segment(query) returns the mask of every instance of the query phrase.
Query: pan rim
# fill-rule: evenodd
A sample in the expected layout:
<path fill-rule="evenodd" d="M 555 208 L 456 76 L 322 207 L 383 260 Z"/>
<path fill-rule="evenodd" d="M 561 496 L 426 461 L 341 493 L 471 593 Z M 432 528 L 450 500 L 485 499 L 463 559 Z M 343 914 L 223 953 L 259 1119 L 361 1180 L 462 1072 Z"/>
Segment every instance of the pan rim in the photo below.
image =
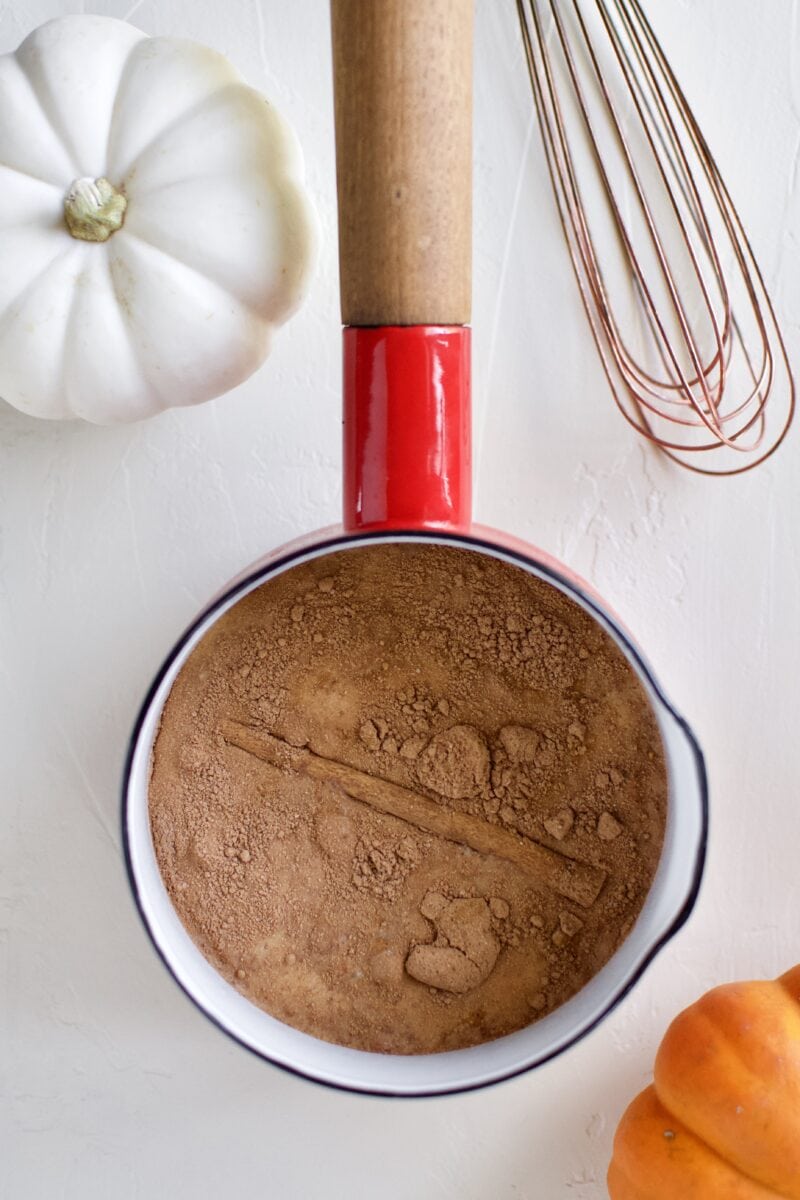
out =
<path fill-rule="evenodd" d="M 297 1077 L 324 1087 L 359 1095 L 409 1100 L 462 1094 L 487 1088 L 525 1074 L 560 1056 L 600 1026 L 634 988 L 652 962 L 686 923 L 698 898 L 706 862 L 709 821 L 709 788 L 704 756 L 692 728 L 667 697 L 646 659 L 625 627 L 601 605 L 582 580 L 564 575 L 546 555 L 543 561 L 532 546 L 530 554 L 502 543 L 505 535 L 497 533 L 498 541 L 490 541 L 491 530 L 476 532 L 474 525 L 471 530 L 405 528 L 323 532 L 318 539 L 280 549 L 266 561 L 252 565 L 217 595 L 186 628 L 164 658 L 140 706 L 127 745 L 121 783 L 121 831 L 124 862 L 133 900 L 151 945 L 179 988 L 215 1027 L 259 1059 Z M 129 823 L 132 771 L 143 729 L 163 682 L 198 631 L 235 602 L 273 576 L 306 559 L 369 542 L 406 542 L 410 541 L 457 545 L 506 559 L 551 583 L 578 603 L 614 637 L 658 701 L 683 734 L 690 749 L 697 779 L 700 814 L 699 830 L 689 885 L 683 900 L 671 922 L 638 959 L 597 1014 L 560 1039 L 556 1045 L 512 1069 L 493 1073 L 474 1082 L 398 1089 L 344 1083 L 279 1060 L 235 1032 L 204 1005 L 178 975 L 147 914 L 133 860 Z"/>

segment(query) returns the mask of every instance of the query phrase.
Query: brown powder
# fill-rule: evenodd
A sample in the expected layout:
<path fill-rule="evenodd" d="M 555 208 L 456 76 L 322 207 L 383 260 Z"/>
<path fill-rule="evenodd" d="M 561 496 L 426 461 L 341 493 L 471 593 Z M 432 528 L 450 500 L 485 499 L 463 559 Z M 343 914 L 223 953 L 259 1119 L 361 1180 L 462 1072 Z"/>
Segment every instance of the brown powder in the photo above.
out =
<path fill-rule="evenodd" d="M 166 704 L 153 758 L 149 806 L 158 861 L 176 910 L 201 950 L 234 986 L 273 1015 L 320 1038 L 374 1051 L 424 1053 L 472 1045 L 518 1029 L 563 1003 L 600 969 L 633 926 L 659 861 L 666 811 L 666 771 L 655 720 L 640 685 L 621 653 L 593 620 L 555 588 L 506 563 L 461 549 L 412 544 L 388 546 L 369 544 L 294 568 L 259 588 L 218 621 L 189 658 Z"/>

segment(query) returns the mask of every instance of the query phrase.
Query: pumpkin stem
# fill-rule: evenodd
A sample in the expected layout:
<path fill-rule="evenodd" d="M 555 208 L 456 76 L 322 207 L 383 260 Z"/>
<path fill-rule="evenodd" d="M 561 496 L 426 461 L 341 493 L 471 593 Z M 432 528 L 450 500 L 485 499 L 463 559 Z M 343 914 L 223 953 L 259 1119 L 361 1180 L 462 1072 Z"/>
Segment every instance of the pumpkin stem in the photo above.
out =
<path fill-rule="evenodd" d="M 93 242 L 103 242 L 122 226 L 127 203 L 125 195 L 119 191 L 104 177 L 97 178 L 83 177 L 73 181 L 64 197 L 64 207 L 65 223 L 70 234 L 77 239 Z"/>

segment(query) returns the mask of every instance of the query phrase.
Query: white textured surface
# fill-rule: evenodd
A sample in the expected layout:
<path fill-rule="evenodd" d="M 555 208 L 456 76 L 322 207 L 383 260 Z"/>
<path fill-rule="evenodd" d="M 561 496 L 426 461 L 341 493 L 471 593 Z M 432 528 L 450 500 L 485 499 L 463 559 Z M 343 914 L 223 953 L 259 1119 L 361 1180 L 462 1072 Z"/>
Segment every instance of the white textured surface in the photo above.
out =
<path fill-rule="evenodd" d="M 737 482 L 704 482 L 667 468 L 638 444 L 612 410 L 578 306 L 543 175 L 511 0 L 478 0 L 475 322 L 477 517 L 538 542 L 591 578 L 637 633 L 672 696 L 694 722 L 707 753 L 713 787 L 712 844 L 704 890 L 693 918 L 611 1020 L 560 1061 L 489 1092 L 441 1101 L 385 1102 L 333 1094 L 264 1067 L 211 1028 L 175 988 L 149 947 L 128 895 L 119 849 L 116 797 L 124 748 L 136 708 L 160 658 L 198 607 L 226 578 L 267 547 L 336 519 L 339 499 L 339 385 L 332 123 L 325 0 L 140 0 L 132 6 L 107 0 L 95 10 L 132 18 L 147 32 L 190 36 L 223 50 L 251 83 L 266 90 L 294 124 L 304 148 L 325 237 L 322 265 L 306 307 L 277 340 L 274 356 L 248 384 L 219 402 L 120 430 L 42 424 L 0 409 L 0 668 L 2 699 L 2 1079 L 0 1193 L 24 1200 L 244 1196 L 297 1200 L 488 1200 L 601 1200 L 613 1127 L 628 1098 L 646 1082 L 658 1040 L 673 1012 L 717 980 L 781 971 L 800 957 L 796 729 L 800 672 L 797 433 L 774 462 Z M 661 0 L 649 6 L 743 213 L 796 358 L 800 347 L 800 41 L 797 4 L 781 0 Z M 6 0 L 0 7 L 0 51 L 12 49 L 34 24 L 79 6 L 56 0 Z"/>

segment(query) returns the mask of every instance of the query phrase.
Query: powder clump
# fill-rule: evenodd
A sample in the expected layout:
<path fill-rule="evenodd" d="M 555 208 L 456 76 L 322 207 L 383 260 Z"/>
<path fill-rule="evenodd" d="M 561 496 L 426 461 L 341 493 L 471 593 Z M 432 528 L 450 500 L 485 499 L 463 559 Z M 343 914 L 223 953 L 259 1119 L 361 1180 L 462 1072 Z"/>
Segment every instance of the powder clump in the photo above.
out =
<path fill-rule="evenodd" d="M 478 795 L 486 787 L 489 778 L 490 762 L 489 751 L 484 737 L 477 729 L 468 725 L 456 725 L 434 736 L 417 758 L 417 777 L 422 784 L 443 796 L 453 799 L 461 799 Z"/>
<path fill-rule="evenodd" d="M 413 947 L 406 961 L 406 970 L 411 977 L 422 983 L 447 992 L 458 994 L 473 991 L 487 978 L 495 964 L 500 948 L 493 934 L 489 907 L 482 898 L 446 900 L 433 919 L 436 930 L 436 940 L 432 943 L 421 944 Z"/>

